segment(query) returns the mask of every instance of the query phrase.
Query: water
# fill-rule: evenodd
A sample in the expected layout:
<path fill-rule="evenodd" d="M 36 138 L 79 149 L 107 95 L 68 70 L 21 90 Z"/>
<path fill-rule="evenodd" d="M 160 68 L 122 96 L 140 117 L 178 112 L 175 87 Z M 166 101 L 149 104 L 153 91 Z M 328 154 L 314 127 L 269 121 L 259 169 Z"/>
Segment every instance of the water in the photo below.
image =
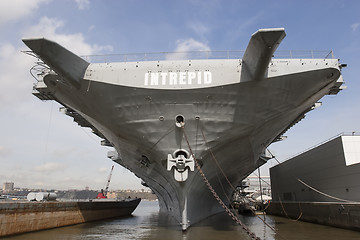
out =
<path fill-rule="evenodd" d="M 225 214 L 219 214 L 194 225 L 184 233 L 181 230 L 180 226 L 171 218 L 165 214 L 159 213 L 157 202 L 142 201 L 132 216 L 119 219 L 93 222 L 66 227 L 29 233 L 11 237 L 3 238 L 10 240 L 26 240 L 30 239 L 43 240 L 86 240 L 98 239 L 111 240 L 126 240 L 130 239 L 151 240 L 165 240 L 169 239 L 180 240 L 208 240 L 229 239 L 233 240 L 238 239 L 249 239 L 248 235 Z M 314 239 L 319 240 L 342 239 L 340 240 L 360 239 L 360 232 L 341 229 L 297 221 L 297 222 L 284 218 L 272 216 L 265 216 L 266 222 L 277 230 L 276 234 L 269 228 L 256 216 L 240 216 L 241 221 L 247 225 L 256 235 L 262 239 L 271 240 L 281 240 L 285 239 L 294 240 L 301 240 Z"/>

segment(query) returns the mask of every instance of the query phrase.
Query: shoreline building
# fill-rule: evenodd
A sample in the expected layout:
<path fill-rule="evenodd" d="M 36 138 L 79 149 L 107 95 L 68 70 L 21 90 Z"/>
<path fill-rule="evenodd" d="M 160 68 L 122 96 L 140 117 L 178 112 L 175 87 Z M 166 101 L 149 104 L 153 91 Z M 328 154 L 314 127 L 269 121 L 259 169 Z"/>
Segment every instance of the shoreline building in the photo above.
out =
<path fill-rule="evenodd" d="M 3 184 L 3 189 L 2 187 L 3 192 L 9 192 L 14 190 L 14 183 L 12 182 L 6 182 L 4 183 Z"/>

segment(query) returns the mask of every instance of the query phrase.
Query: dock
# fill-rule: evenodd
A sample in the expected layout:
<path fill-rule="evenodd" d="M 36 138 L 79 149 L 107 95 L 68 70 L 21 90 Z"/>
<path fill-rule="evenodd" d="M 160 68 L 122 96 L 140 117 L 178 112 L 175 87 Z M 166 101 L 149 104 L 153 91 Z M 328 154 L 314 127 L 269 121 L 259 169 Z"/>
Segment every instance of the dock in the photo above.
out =
<path fill-rule="evenodd" d="M 329 202 L 271 202 L 266 210 L 266 214 L 275 215 L 288 218 L 295 221 L 302 221 L 330 226 L 358 231 L 360 231 L 360 203 L 351 203 Z"/>
<path fill-rule="evenodd" d="M 360 231 L 360 186 L 358 183 L 360 176 L 360 136 L 354 132 L 350 134 L 342 133 L 307 150 L 270 169 L 271 187 L 272 201 L 266 210 L 266 213 L 285 217 L 295 220 L 304 221 L 348 229 Z"/>

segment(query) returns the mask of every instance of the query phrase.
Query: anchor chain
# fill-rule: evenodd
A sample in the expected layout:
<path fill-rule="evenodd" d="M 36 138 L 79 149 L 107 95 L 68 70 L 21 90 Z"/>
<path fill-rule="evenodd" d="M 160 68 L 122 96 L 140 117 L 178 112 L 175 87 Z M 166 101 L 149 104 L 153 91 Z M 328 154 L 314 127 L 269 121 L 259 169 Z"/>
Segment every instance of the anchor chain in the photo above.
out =
<path fill-rule="evenodd" d="M 197 161 L 196 157 L 195 157 L 191 147 L 188 140 L 187 136 L 185 132 L 184 126 L 182 126 L 183 133 L 191 154 L 193 158 L 197 169 L 204 181 L 208 188 L 211 192 L 214 197 L 224 209 L 231 218 L 242 227 L 251 238 L 257 240 L 262 240 L 254 234 L 244 223 L 242 223 L 240 219 L 236 216 L 234 214 L 226 205 L 218 195 L 215 191 L 205 175 Z"/>
<path fill-rule="evenodd" d="M 209 151 L 213 159 L 218 167 L 229 184 L 229 185 L 235 192 L 235 189 L 233 185 L 232 185 L 227 177 L 223 171 L 220 165 L 216 159 L 216 158 L 210 148 Z M 266 223 L 265 219 L 262 218 L 257 215 L 254 210 L 251 209 L 251 210 L 255 216 L 259 219 L 268 227 L 274 232 L 277 233 L 278 236 L 282 237 L 275 228 L 271 226 L 267 223 Z M 207 145 L 207 141 L 206 139 L 202 128 L 201 127 L 201 132 L 204 140 Z M 268 203 L 268 205 L 267 208 L 269 205 Z M 234 208 L 233 209 L 234 211 Z M 237 217 L 237 214 L 236 215 Z"/>

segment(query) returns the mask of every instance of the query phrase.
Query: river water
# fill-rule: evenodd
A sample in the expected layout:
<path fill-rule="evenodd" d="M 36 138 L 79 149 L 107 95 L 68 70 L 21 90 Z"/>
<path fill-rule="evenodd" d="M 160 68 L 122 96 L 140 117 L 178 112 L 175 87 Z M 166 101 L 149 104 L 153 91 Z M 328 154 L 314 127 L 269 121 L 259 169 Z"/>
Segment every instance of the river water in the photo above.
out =
<path fill-rule="evenodd" d="M 155 201 L 142 201 L 131 217 L 101 221 L 53 229 L 24 234 L 5 238 L 11 240 L 27 240 L 31 239 L 42 240 L 90 240 L 94 239 L 117 240 L 139 239 L 142 240 L 165 240 L 169 239 L 180 240 L 222 240 L 229 239 L 233 240 L 240 239 L 250 239 L 240 226 L 233 222 L 230 217 L 222 213 L 209 218 L 199 223 L 194 225 L 185 232 L 182 232 L 180 226 L 165 214 L 159 213 L 158 203 Z M 268 224 L 276 229 L 276 233 L 268 227 L 256 216 L 240 216 L 241 221 L 247 225 L 256 235 L 262 239 L 271 240 L 306 240 L 310 239 L 323 240 L 340 239 L 338 240 L 360 239 L 360 232 L 341 229 L 298 221 L 295 222 L 285 218 L 266 215 L 265 219 Z M 262 215 L 258 217 L 265 218 Z"/>

